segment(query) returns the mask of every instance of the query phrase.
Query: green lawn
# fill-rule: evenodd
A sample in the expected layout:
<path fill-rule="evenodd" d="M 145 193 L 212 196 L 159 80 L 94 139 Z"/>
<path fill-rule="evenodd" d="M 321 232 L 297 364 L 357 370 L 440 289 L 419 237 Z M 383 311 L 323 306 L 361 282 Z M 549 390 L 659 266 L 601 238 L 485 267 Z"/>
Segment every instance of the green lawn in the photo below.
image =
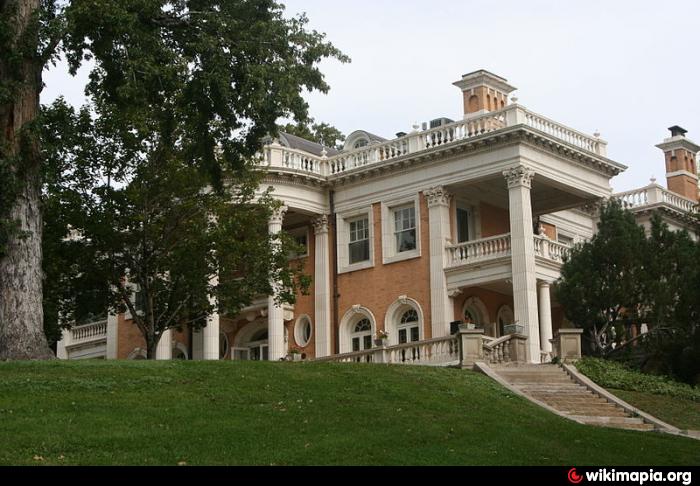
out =
<path fill-rule="evenodd" d="M 551 414 L 510 393 L 480 374 L 455 369 L 343 364 L 241 362 L 54 362 L 0 363 L 0 464 L 440 464 L 659 465 L 663 464 L 694 465 L 700 456 L 700 441 L 665 435 L 582 426 Z"/>
<path fill-rule="evenodd" d="M 670 424 L 682 429 L 687 429 L 700 430 L 700 402 L 680 398 L 654 394 L 646 392 L 613 389 L 609 389 L 610 392 L 618 396 L 630 404 Z"/>

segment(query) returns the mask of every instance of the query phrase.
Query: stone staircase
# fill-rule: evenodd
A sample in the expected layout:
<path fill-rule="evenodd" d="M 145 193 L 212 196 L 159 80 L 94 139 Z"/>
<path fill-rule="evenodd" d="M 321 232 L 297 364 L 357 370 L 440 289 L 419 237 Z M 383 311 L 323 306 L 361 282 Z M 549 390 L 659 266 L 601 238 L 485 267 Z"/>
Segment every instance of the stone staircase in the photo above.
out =
<path fill-rule="evenodd" d="M 594 425 L 646 431 L 654 430 L 654 425 L 646 422 L 640 417 L 632 415 L 621 407 L 605 399 L 588 388 L 574 381 L 564 369 L 557 365 L 544 364 L 540 365 L 521 365 L 515 366 L 491 365 L 491 369 L 503 380 L 511 386 L 535 401 L 543 403 L 561 415 L 581 423 Z"/>

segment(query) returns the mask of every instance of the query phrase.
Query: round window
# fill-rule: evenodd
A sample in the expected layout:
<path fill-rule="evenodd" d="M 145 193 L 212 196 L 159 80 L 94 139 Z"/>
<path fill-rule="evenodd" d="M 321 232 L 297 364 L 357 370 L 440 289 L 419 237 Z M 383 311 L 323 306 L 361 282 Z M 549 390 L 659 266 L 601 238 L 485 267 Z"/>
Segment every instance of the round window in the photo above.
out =
<path fill-rule="evenodd" d="M 308 316 L 301 316 L 297 321 L 295 325 L 294 334 L 295 340 L 298 345 L 303 347 L 308 345 L 310 341 L 312 334 L 312 325 L 310 320 Z"/>

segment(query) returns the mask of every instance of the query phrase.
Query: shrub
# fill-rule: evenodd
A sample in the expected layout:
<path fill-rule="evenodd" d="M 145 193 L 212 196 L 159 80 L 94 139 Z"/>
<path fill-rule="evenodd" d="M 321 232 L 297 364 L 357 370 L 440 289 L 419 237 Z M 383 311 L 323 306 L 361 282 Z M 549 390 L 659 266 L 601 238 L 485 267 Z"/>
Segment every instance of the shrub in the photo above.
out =
<path fill-rule="evenodd" d="M 667 376 L 646 374 L 629 368 L 619 363 L 599 358 L 586 357 L 576 363 L 576 368 L 585 375 L 601 386 L 608 388 L 614 388 L 623 390 L 636 391 L 688 399 L 700 402 L 700 387 L 687 385 L 673 380 Z"/>

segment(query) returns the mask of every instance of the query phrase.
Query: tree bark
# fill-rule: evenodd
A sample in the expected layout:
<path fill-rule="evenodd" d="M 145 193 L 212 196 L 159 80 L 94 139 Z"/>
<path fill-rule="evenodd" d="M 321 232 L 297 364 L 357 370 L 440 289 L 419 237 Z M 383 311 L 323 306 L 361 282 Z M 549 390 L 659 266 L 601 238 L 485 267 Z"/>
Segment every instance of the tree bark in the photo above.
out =
<path fill-rule="evenodd" d="M 7 157 L 17 157 L 11 168 L 19 184 L 18 192 L 8 214 L 1 216 L 17 222 L 19 230 L 12 233 L 7 243 L 5 253 L 0 259 L 0 360 L 15 359 L 49 359 L 55 357 L 48 346 L 43 327 L 42 290 L 42 221 L 40 205 L 40 156 L 37 139 L 25 129 L 36 119 L 39 109 L 42 63 L 34 51 L 23 55 L 19 72 L 12 72 L 9 66 L 0 64 L 0 83 L 4 84 L 19 75 L 20 84 L 9 103 L 0 107 L 0 145 Z M 32 15 L 39 7 L 39 0 L 0 1 L 0 15 L 8 15 L 13 9 L 16 16 L 13 44 L 2 49 L 19 49 L 18 40 L 28 28 L 32 19 Z"/>

